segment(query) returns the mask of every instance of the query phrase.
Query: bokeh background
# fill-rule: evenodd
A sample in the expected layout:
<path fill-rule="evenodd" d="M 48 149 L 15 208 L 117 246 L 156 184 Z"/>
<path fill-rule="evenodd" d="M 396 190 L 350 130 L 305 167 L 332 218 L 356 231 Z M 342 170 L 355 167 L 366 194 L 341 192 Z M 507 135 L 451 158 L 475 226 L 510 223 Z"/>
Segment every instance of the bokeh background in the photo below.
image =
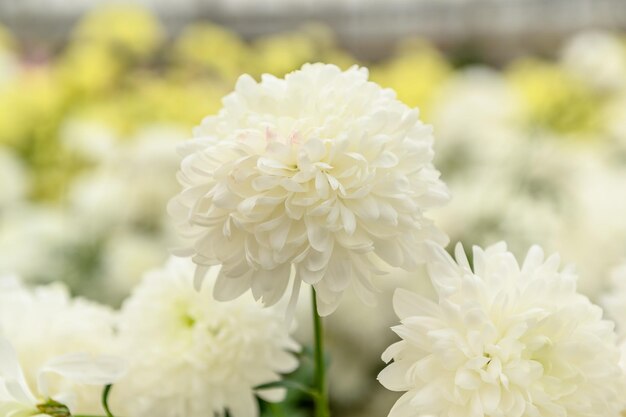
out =
<path fill-rule="evenodd" d="M 165 211 L 166 201 L 179 190 L 174 176 L 179 162 L 176 147 L 206 115 L 217 111 L 240 73 L 284 75 L 307 62 L 324 61 L 346 68 L 355 64 L 368 66 L 373 80 L 396 91 L 403 102 L 420 108 L 423 119 L 435 126 L 436 163 L 453 194 L 452 203 L 433 216 L 454 242 L 483 245 L 505 239 L 520 257 L 533 242 L 560 253 L 565 262 L 577 265 L 580 290 L 599 303 L 612 289 L 611 271 L 626 259 L 626 35 L 626 7 L 623 0 L 221 0 L 156 0 L 130 3 L 48 0 L 0 0 L 0 274 L 14 274 L 33 284 L 63 280 L 77 294 L 118 306 L 147 270 L 162 265 L 176 241 Z M 380 308 L 371 310 L 350 295 L 328 323 L 334 408 L 341 417 L 386 415 L 396 396 L 379 387 L 374 377 L 383 366 L 379 355 L 394 337 L 389 328 L 395 321 L 390 305 L 391 293 L 397 285 L 429 293 L 423 274 L 403 274 L 395 270 L 380 285 Z M 306 343 L 309 325 L 301 318 L 299 335 Z"/>

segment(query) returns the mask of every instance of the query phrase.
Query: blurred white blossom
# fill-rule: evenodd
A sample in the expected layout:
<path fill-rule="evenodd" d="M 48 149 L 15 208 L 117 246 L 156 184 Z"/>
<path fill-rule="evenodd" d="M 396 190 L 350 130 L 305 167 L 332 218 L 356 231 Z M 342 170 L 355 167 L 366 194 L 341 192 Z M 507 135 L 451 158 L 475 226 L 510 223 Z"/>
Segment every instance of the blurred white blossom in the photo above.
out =
<path fill-rule="evenodd" d="M 9 417 L 32 416 L 65 416 L 70 417 L 70 412 L 75 412 L 74 402 L 75 396 L 71 391 L 53 394 L 50 390 L 50 381 L 55 375 L 79 385 L 102 386 L 114 383 L 122 377 L 126 369 L 125 362 L 120 358 L 109 356 L 95 357 L 89 354 L 73 353 L 55 357 L 45 363 L 37 372 L 37 392 L 33 393 L 25 377 L 16 351 L 8 339 L 0 336 L 0 414 Z"/>
<path fill-rule="evenodd" d="M 224 416 L 227 409 L 232 417 L 258 417 L 257 395 L 269 401 L 280 401 L 285 393 L 282 389 L 256 390 L 256 386 L 281 380 L 280 374 L 292 372 L 299 364 L 293 353 L 300 348 L 290 337 L 283 315 L 273 309 L 265 309 L 250 297 L 242 297 L 228 303 L 216 302 L 211 295 L 212 285 L 220 267 L 213 268 L 200 292 L 193 288 L 194 265 L 187 259 L 171 258 L 163 268 L 148 273 L 123 306 L 120 324 L 121 346 L 130 361 L 130 373 L 116 388 L 115 393 L 121 414 L 139 417 L 204 417 L 209 415 Z"/>
<path fill-rule="evenodd" d="M 72 299 L 64 285 L 59 283 L 31 288 L 27 287 L 14 278 L 0 278 L 0 336 L 8 339 L 18 353 L 19 361 L 29 387 L 37 386 L 38 373 L 54 358 L 72 353 L 80 353 L 92 355 L 109 355 L 115 351 L 114 327 L 115 319 L 113 312 L 108 308 L 83 299 Z M 55 379 L 48 382 L 47 393 L 53 397 L 64 392 L 72 392 L 74 409 L 81 414 L 96 414 L 100 412 L 100 396 L 101 388 L 77 386 L 69 379 Z"/>

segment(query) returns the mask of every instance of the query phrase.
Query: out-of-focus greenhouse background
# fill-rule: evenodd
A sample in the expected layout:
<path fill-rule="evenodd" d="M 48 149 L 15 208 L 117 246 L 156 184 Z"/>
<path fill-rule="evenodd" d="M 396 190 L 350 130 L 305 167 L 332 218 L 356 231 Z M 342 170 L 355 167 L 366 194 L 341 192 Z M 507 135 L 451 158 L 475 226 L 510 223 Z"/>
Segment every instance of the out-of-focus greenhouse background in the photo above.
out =
<path fill-rule="evenodd" d="M 123 4 L 100 1 L 0 0 L 0 187 L 0 274 L 15 274 L 30 282 L 65 281 L 79 294 L 117 305 L 148 269 L 161 265 L 176 244 L 165 209 L 166 201 L 178 191 L 175 175 L 179 161 L 175 150 L 205 115 L 216 112 L 241 73 L 284 75 L 306 62 L 325 61 L 345 68 L 357 63 L 369 67 L 372 80 L 396 90 L 403 102 L 420 108 L 422 118 L 435 126 L 436 163 L 453 194 L 453 200 L 436 218 L 453 242 L 486 244 L 505 239 L 520 256 L 534 242 L 578 265 L 580 289 L 599 303 L 613 285 L 610 271 L 626 259 L 626 35 L 626 8 L 622 0 L 540 0 L 251 1 L 157 0 Z M 388 301 L 395 285 L 426 289 L 421 278 L 394 276 L 381 283 L 381 309 L 372 310 L 349 298 L 329 321 L 329 342 L 338 365 L 332 369 L 334 404 L 342 417 L 385 415 L 395 397 L 378 387 L 374 377 L 382 365 L 378 356 L 394 335 L 387 328 L 395 321 Z"/>

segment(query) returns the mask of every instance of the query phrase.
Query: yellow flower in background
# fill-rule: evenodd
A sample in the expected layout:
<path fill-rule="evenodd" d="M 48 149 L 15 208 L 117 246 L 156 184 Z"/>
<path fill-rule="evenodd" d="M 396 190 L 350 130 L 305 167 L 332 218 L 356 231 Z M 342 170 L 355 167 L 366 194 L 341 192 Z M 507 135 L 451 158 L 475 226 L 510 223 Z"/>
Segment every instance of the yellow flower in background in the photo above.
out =
<path fill-rule="evenodd" d="M 16 80 L 0 93 L 0 144 L 6 144 L 18 147 L 32 146 L 32 143 L 23 143 L 36 136 L 38 132 L 43 132 L 54 124 L 54 119 L 60 115 L 63 102 L 63 92 L 55 82 L 53 77 L 48 68 L 36 68 L 23 71 Z"/>
<path fill-rule="evenodd" d="M 427 42 L 419 40 L 409 40 L 399 48 L 394 58 L 387 62 L 372 69 L 372 80 L 379 83 L 383 86 L 394 89 L 397 93 L 400 100 L 413 107 L 419 107 L 424 119 L 428 121 L 429 106 L 445 81 L 453 74 L 453 70 L 449 62 Z"/>
<path fill-rule="evenodd" d="M 25 132 L 28 128 L 28 124 L 25 123 L 24 110 L 22 104 L 22 95 L 14 83 L 0 93 L 0 144 L 5 145 L 15 145 L 21 138 L 25 136 Z"/>
<path fill-rule="evenodd" d="M 205 80 L 197 80 L 183 83 L 173 82 L 168 79 L 151 77 L 145 75 L 130 81 L 129 88 L 80 107 L 73 114 L 73 118 L 86 119 L 102 123 L 109 126 L 116 132 L 125 137 L 129 136 L 145 125 L 157 122 L 166 122 L 179 125 L 185 129 L 189 129 L 201 121 L 205 115 L 216 112 L 221 106 L 220 101 L 225 92 L 227 87 Z"/>
<path fill-rule="evenodd" d="M 34 198 L 54 199 L 60 196 L 80 167 L 60 146 L 61 129 L 69 119 L 79 118 L 104 124 L 121 137 L 130 137 L 145 124 L 165 122 L 187 129 L 199 123 L 203 116 L 218 111 L 223 95 L 231 90 L 238 75 L 246 72 L 257 76 L 265 72 L 280 76 L 313 61 L 332 63 L 345 70 L 357 62 L 346 50 L 339 47 L 333 32 L 323 25 L 310 24 L 293 31 L 261 37 L 249 43 L 228 29 L 206 22 L 190 24 L 164 51 L 163 59 L 151 60 L 157 50 L 164 45 L 165 33 L 156 17 L 138 5 L 108 4 L 95 10 L 80 21 L 67 45 L 48 62 L 33 69 L 22 62 L 10 33 L 0 26 L 0 145 L 7 145 L 24 158 L 26 164 L 34 173 Z M 608 123 L 608 102 L 564 67 L 557 64 L 526 60 L 517 63 L 497 76 L 506 78 L 524 106 L 520 118 L 531 127 L 541 127 L 561 136 L 583 136 L 599 133 Z M 430 120 L 429 113 L 444 84 L 464 71 L 455 71 L 447 58 L 425 41 L 411 40 L 401 45 L 393 57 L 382 62 L 372 69 L 371 78 L 383 86 L 395 89 L 400 100 L 419 108 L 423 119 Z"/>
<path fill-rule="evenodd" d="M 324 62 L 334 64 L 345 70 L 356 63 L 355 59 L 348 53 L 338 48 L 333 33 L 326 26 L 318 24 L 311 24 L 301 27 L 298 31 L 287 32 L 261 37 L 252 44 L 253 55 L 248 67 L 243 70 L 255 75 L 269 73 L 280 77 L 299 68 L 304 64 L 310 62 Z"/>
<path fill-rule="evenodd" d="M 227 91 L 225 86 L 206 80 L 200 80 L 184 83 L 177 83 L 159 78 L 144 78 L 137 79 L 136 89 L 138 94 L 132 96 L 134 102 L 137 119 L 140 122 L 166 121 L 181 124 L 186 127 L 195 125 L 207 114 L 211 114 L 217 111 L 221 106 L 221 99 Z"/>
<path fill-rule="evenodd" d="M 56 199 L 61 193 L 65 185 L 72 177 L 75 171 L 74 164 L 68 160 L 58 143 L 58 128 L 64 118 L 67 107 L 67 92 L 54 76 L 53 71 L 46 67 L 37 67 L 23 71 L 13 84 L 0 97 L 0 144 L 8 145 L 13 148 L 22 156 L 29 166 L 30 174 L 33 179 L 31 197 L 37 200 L 45 200 Z"/>
<path fill-rule="evenodd" d="M 315 61 L 322 62 L 329 64 L 333 64 L 345 71 L 352 66 L 358 64 L 357 60 L 347 51 L 339 47 L 336 35 L 330 27 L 317 23 L 309 23 L 298 30 L 310 38 L 313 44 L 315 51 Z"/>
<path fill-rule="evenodd" d="M 122 63 L 110 49 L 102 45 L 83 42 L 77 42 L 69 47 L 67 51 L 60 58 L 56 66 L 60 83 L 62 83 L 69 91 L 83 95 L 95 94 L 104 92 L 114 86 L 122 72 Z"/>
<path fill-rule="evenodd" d="M 236 34 L 222 27 L 209 23 L 199 23 L 188 26 L 177 39 L 173 48 L 173 59 L 179 66 L 192 71 L 199 69 L 209 70 L 219 77 L 234 82 L 239 75 L 247 60 L 250 52 L 246 43 Z"/>
<path fill-rule="evenodd" d="M 316 47 L 314 40 L 306 34 L 301 32 L 291 32 L 267 36 L 260 39 L 253 43 L 254 51 L 254 58 L 251 63 L 251 68 L 247 69 L 254 74 L 269 73 L 279 77 L 298 68 L 307 62 L 311 62 L 315 61 Z"/>
<path fill-rule="evenodd" d="M 506 74 L 514 90 L 520 97 L 526 109 L 527 116 L 531 124 L 547 128 L 559 133 L 588 133 L 598 129 L 601 121 L 600 98 L 593 95 L 592 91 L 579 82 L 561 67 L 555 64 L 532 59 L 524 59 L 513 64 L 507 69 Z"/>
<path fill-rule="evenodd" d="M 101 44 L 112 48 L 119 53 L 125 53 L 135 58 L 145 58 L 154 52 L 160 45 L 164 37 L 164 32 L 157 18 L 144 8 L 138 5 L 130 4 L 108 4 L 94 10 L 80 21 L 74 33 L 74 39 L 80 41 L 88 41 Z"/>

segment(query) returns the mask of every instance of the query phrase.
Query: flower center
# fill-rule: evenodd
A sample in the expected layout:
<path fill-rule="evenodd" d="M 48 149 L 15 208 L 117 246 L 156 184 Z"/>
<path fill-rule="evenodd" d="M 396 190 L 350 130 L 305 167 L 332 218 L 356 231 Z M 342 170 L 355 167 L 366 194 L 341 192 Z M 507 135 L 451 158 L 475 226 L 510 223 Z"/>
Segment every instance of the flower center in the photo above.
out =
<path fill-rule="evenodd" d="M 45 403 L 37 405 L 37 410 L 44 414 L 48 415 L 52 417 L 71 417 L 71 413 L 69 409 L 66 405 L 59 403 L 49 398 Z"/>

